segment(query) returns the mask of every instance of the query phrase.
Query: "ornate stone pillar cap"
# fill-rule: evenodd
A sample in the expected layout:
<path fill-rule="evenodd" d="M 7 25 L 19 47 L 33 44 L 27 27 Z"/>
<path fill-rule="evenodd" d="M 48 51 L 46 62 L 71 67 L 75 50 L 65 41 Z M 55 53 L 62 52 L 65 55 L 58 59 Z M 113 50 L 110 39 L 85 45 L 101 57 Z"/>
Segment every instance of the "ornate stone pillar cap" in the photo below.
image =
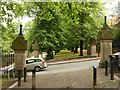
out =
<path fill-rule="evenodd" d="M 20 30 L 19 34 L 15 40 L 13 42 L 11 48 L 14 50 L 26 50 L 27 48 L 27 40 L 24 39 L 22 32 L 22 25 L 20 25 Z"/>
<path fill-rule="evenodd" d="M 110 28 L 107 24 L 107 16 L 105 16 L 104 19 L 104 23 L 102 28 L 103 30 L 106 29 L 110 29 Z"/>
<path fill-rule="evenodd" d="M 106 20 L 107 17 L 105 15 L 104 20 L 104 24 L 100 32 L 99 31 L 98 39 L 103 40 L 112 40 L 113 38 L 113 34 L 110 27 L 107 25 Z"/>

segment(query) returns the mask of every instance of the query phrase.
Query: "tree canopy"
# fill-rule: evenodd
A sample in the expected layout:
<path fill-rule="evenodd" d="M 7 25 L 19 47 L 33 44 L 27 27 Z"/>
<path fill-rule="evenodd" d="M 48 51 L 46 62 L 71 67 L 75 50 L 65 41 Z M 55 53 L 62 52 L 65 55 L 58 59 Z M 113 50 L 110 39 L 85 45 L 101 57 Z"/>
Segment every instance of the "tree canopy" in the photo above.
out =
<path fill-rule="evenodd" d="M 88 47 L 91 39 L 95 39 L 97 38 L 97 34 L 100 29 L 102 22 L 103 15 L 103 11 L 104 7 L 103 8 L 102 3 L 96 2 L 35 2 L 33 3 L 25 3 L 27 7 L 29 7 L 27 11 L 28 11 L 30 16 L 34 16 L 35 17 L 32 27 L 31 26 L 30 31 L 27 35 L 27 38 L 29 42 L 29 50 L 31 47 L 32 43 L 36 40 L 38 41 L 42 51 L 47 50 L 47 52 L 58 51 L 62 49 L 76 47 L 74 46 L 79 46 L 79 41 L 82 40 L 84 41 L 84 46 L 85 44 L 87 48 Z M 31 7 L 33 8 L 31 10 L 30 7 Z M 35 6 L 33 7 L 31 6 Z"/>
<path fill-rule="evenodd" d="M 3 35 L 3 40 L 9 41 L 11 42 L 16 36 L 17 25 L 14 21 L 13 23 L 13 18 L 17 18 L 25 16 L 33 17 L 34 18 L 33 21 L 27 23 L 25 26 L 24 30 L 26 30 L 26 32 L 25 36 L 28 41 L 28 50 L 31 51 L 32 51 L 32 44 L 36 41 L 39 43 L 40 47 L 40 52 L 46 51 L 50 57 L 47 58 L 53 58 L 52 53 L 53 55 L 53 51 L 58 52 L 63 49 L 71 49 L 76 47 L 78 48 L 80 44 L 80 40 L 84 41 L 83 42 L 84 47 L 89 47 L 90 43 L 92 39 L 96 39 L 97 37 L 98 32 L 102 26 L 103 22 L 103 18 L 104 14 L 103 15 L 104 8 L 103 4 L 99 2 L 27 2 L 19 3 L 19 4 L 14 2 L 6 3 L 1 2 L 2 13 L 3 15 L 2 22 L 7 22 L 7 26 L 6 27 L 1 24 L 3 28 L 2 29 L 4 34 Z M 3 44 L 6 46 L 2 49 L 5 51 L 9 49 L 6 49 L 11 45 L 4 41 Z M 10 12 L 11 10 L 12 14 L 8 13 L 9 10 Z"/>
<path fill-rule="evenodd" d="M 24 6 L 21 4 L 14 2 L 0 2 L 1 16 L 2 16 L 1 19 L 0 28 L 1 26 L 1 33 L 2 41 L 1 39 L 2 43 L 2 52 L 4 53 L 8 53 L 13 51 L 10 47 L 13 40 L 14 39 L 15 39 L 19 24 L 21 23 L 17 22 L 13 22 L 13 20 L 15 20 L 17 18 L 24 16 Z"/>

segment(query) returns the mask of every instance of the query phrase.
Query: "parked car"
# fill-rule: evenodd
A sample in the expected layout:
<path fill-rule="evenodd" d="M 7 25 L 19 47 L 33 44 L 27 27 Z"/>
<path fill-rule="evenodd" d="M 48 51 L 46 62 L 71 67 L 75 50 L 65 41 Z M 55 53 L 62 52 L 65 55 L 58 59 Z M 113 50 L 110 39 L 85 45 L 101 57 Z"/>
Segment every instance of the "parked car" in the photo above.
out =
<path fill-rule="evenodd" d="M 115 54 L 114 52 L 114 55 L 118 55 L 120 58 L 120 52 L 116 52 Z"/>
<path fill-rule="evenodd" d="M 40 70 L 48 67 L 48 66 L 45 60 L 41 57 L 39 58 L 30 58 L 26 59 L 26 68 L 28 71 L 31 70 L 40 71 Z"/>

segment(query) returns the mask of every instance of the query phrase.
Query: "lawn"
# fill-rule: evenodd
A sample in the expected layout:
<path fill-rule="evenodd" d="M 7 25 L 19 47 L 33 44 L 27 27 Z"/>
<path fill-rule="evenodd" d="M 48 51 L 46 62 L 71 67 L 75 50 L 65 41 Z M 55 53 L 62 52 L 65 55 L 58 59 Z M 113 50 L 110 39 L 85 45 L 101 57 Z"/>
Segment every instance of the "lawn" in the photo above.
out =
<path fill-rule="evenodd" d="M 79 56 L 79 51 L 78 53 L 74 53 L 68 50 L 61 50 L 60 52 L 55 55 L 54 56 L 55 59 L 61 59 L 66 58 L 70 58 Z M 86 55 L 86 50 L 83 51 L 84 55 L 85 57 Z"/>

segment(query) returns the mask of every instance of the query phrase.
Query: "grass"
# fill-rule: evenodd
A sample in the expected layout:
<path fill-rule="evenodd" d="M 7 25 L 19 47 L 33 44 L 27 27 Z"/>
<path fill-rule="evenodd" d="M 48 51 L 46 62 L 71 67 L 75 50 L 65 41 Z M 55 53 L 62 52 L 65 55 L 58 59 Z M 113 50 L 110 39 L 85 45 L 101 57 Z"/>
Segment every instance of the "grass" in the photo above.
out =
<path fill-rule="evenodd" d="M 12 84 L 16 82 L 16 80 L 11 77 L 10 77 L 9 81 L 7 77 L 2 77 L 4 78 L 0 79 L 1 83 L 0 84 L 2 87 L 3 88 L 7 88 L 12 85 Z"/>
<path fill-rule="evenodd" d="M 3 74 L 1 77 L 0 82 L 2 84 L 6 84 L 4 83 L 8 82 L 7 74 Z"/>
<path fill-rule="evenodd" d="M 60 52 L 55 55 L 54 56 L 55 59 L 61 59 L 66 58 L 70 58 L 79 56 L 79 51 L 78 53 L 74 53 L 68 50 L 61 50 Z M 86 55 L 86 50 L 83 51 L 84 55 Z"/>
<path fill-rule="evenodd" d="M 0 85 L 3 85 L 12 81 L 13 81 L 13 77 L 11 73 L 10 75 L 10 78 L 8 80 L 8 74 L 2 74 L 0 77 Z"/>

